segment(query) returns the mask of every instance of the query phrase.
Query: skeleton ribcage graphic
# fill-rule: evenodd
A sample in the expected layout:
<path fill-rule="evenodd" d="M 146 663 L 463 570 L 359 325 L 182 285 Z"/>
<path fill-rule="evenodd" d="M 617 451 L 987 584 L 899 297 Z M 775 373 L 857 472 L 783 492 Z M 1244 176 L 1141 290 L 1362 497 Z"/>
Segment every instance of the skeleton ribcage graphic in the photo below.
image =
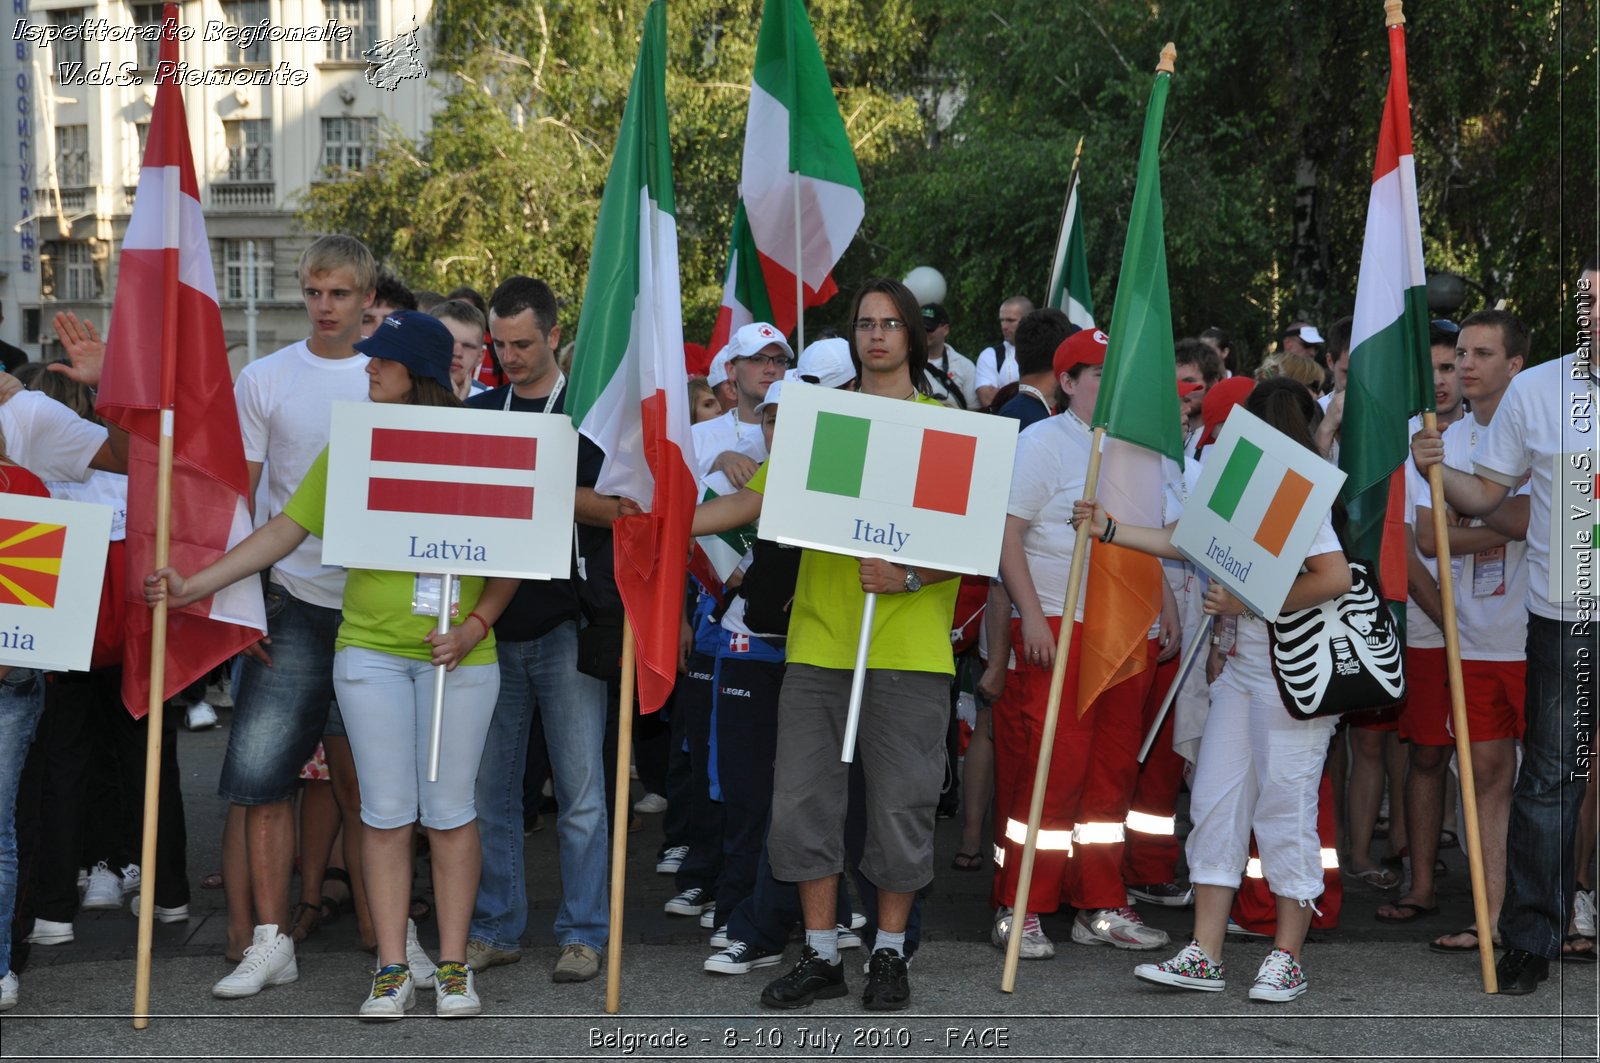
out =
<path fill-rule="evenodd" d="M 1351 562 L 1352 591 L 1320 606 L 1285 615 L 1274 623 L 1273 656 L 1282 687 L 1296 713 L 1309 716 L 1322 706 L 1332 684 L 1340 682 L 1361 688 L 1350 693 L 1370 699 L 1372 704 L 1348 708 L 1378 707 L 1399 699 L 1405 691 L 1400 645 L 1394 625 L 1380 611 L 1385 610 L 1363 563 Z"/>

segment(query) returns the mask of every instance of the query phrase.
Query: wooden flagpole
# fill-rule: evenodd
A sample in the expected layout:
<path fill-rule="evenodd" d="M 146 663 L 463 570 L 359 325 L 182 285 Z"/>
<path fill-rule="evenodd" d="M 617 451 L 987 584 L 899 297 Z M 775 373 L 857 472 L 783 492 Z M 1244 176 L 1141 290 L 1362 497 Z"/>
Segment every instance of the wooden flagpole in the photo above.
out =
<path fill-rule="evenodd" d="M 1026 917 L 1039 829 L 1050 768 L 1068 657 L 1071 650 L 1073 627 L 1087 559 L 1088 537 L 1084 533 L 1085 524 L 1076 531 L 1037 760 L 1025 839 L 1007 943 L 1001 988 L 1006 993 L 1014 992 L 1022 934 L 1022 922 Z M 1105 428 L 1094 428 L 1083 499 L 1092 504 L 1095 500 L 1101 463 Z"/>
<path fill-rule="evenodd" d="M 614 1015 L 620 1010 L 620 989 L 625 869 L 630 801 L 629 771 L 632 754 L 632 721 L 635 684 L 635 641 L 631 620 L 624 616 L 622 645 L 616 777 L 617 781 L 613 807 L 609 926 L 607 953 L 606 1012 Z"/>

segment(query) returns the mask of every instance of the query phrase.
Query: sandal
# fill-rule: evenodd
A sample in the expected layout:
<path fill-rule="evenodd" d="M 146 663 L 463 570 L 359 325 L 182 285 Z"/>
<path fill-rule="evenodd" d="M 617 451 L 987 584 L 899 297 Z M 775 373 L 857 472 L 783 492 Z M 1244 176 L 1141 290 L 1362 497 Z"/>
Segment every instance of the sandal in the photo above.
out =
<path fill-rule="evenodd" d="M 1480 951 L 1480 942 L 1475 925 L 1469 925 L 1459 930 L 1443 936 L 1432 941 L 1428 947 L 1431 951 L 1442 954 L 1457 954 L 1470 953 L 1475 954 Z M 1444 937 L 1472 936 L 1473 940 L 1471 945 L 1449 945 L 1444 943 Z M 1497 941 L 1493 947 L 1501 947 Z"/>
<path fill-rule="evenodd" d="M 298 944 L 315 935 L 320 929 L 324 920 L 324 912 L 322 908 L 307 902 L 299 902 L 292 908 L 290 921 L 291 929 L 290 938 Z"/>
<path fill-rule="evenodd" d="M 433 906 L 428 900 L 419 896 L 412 899 L 409 912 L 409 918 L 419 926 L 426 923 L 432 918 Z"/>
<path fill-rule="evenodd" d="M 957 852 L 952 860 L 951 867 L 956 871 L 973 872 L 981 870 L 983 865 L 983 860 L 980 853 Z"/>
<path fill-rule="evenodd" d="M 1414 902 L 1400 901 L 1389 906 L 1403 914 L 1395 915 L 1387 915 L 1381 912 L 1374 912 L 1374 918 L 1378 921 L 1388 923 L 1408 923 L 1419 920 L 1437 913 L 1439 909 L 1437 905 L 1429 906 L 1423 906 Z"/>
<path fill-rule="evenodd" d="M 353 891 L 349 875 L 345 869 L 337 867 L 330 867 L 325 870 L 322 882 L 323 893 L 320 903 L 321 922 L 327 924 L 335 923 L 341 915 L 354 911 Z M 344 885 L 344 897 L 335 897 L 326 891 L 330 881 Z"/>
<path fill-rule="evenodd" d="M 1596 962 L 1596 939 L 1581 934 L 1573 933 L 1565 936 L 1560 957 L 1562 962 L 1570 962 L 1591 964 Z M 1586 948 L 1575 947 L 1581 942 L 1586 943 Z"/>
<path fill-rule="evenodd" d="M 218 890 L 224 887 L 223 873 L 219 870 L 206 874 L 200 881 L 200 888 L 207 890 Z"/>
<path fill-rule="evenodd" d="M 1382 868 L 1373 868 L 1361 871 L 1350 869 L 1345 870 L 1347 877 L 1353 878 L 1378 891 L 1386 891 L 1391 890 L 1399 886 L 1401 881 L 1400 876 L 1388 869 Z"/>

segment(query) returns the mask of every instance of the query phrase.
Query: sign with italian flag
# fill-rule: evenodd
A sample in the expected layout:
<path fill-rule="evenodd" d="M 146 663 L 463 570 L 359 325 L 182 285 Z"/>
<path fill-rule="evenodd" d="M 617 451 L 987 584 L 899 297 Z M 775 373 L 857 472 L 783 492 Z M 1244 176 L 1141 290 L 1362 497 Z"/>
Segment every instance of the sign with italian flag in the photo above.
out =
<path fill-rule="evenodd" d="M 777 541 L 859 557 L 878 556 L 900 564 L 982 575 L 996 574 L 1018 422 L 929 404 L 864 395 L 786 381 L 767 477 L 759 535 Z"/>
<path fill-rule="evenodd" d="M 1223 584 L 1255 613 L 1268 618 L 1277 617 L 1321 524 L 1346 478 L 1342 471 L 1245 410 L 1241 404 L 1232 411 L 1216 443 L 1207 449 L 1200 479 L 1172 536 L 1173 546 Z"/>
<path fill-rule="evenodd" d="M 111 506 L 0 493 L 0 665 L 56 670 L 85 670 L 89 668 L 113 516 Z"/>
<path fill-rule="evenodd" d="M 366 403 L 336 403 L 333 408 L 323 548 L 324 564 L 395 571 L 532 578 L 566 578 L 571 571 L 577 435 L 566 416 Z"/>

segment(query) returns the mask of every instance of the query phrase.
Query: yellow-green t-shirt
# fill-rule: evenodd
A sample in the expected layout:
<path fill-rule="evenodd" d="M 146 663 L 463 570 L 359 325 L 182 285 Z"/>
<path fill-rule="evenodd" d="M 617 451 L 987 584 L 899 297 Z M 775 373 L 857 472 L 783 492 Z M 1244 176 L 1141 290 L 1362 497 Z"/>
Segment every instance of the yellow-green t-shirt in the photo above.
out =
<path fill-rule="evenodd" d="M 788 633 L 787 661 L 820 667 L 853 671 L 865 597 L 860 580 L 859 558 L 805 548 L 802 553 Z M 916 592 L 878 595 L 867 664 L 868 668 L 954 673 L 950 634 L 959 584 L 958 578 L 928 584 Z M 767 467 L 765 462 L 746 486 L 759 493 L 765 493 Z M 927 396 L 918 396 L 918 401 L 940 404 Z"/>
<path fill-rule="evenodd" d="M 438 618 L 411 612 L 415 577 L 412 573 L 349 568 L 342 603 L 342 622 L 336 639 L 336 650 L 351 646 L 369 649 L 405 658 L 427 661 L 433 656 L 426 636 L 436 628 Z M 282 511 L 297 524 L 320 538 L 324 529 L 328 450 L 325 446 Z M 486 583 L 483 577 L 461 576 L 460 582 L 460 617 L 464 618 L 474 609 Z M 495 664 L 498 660 L 492 631 L 460 661 L 465 665 Z"/>

